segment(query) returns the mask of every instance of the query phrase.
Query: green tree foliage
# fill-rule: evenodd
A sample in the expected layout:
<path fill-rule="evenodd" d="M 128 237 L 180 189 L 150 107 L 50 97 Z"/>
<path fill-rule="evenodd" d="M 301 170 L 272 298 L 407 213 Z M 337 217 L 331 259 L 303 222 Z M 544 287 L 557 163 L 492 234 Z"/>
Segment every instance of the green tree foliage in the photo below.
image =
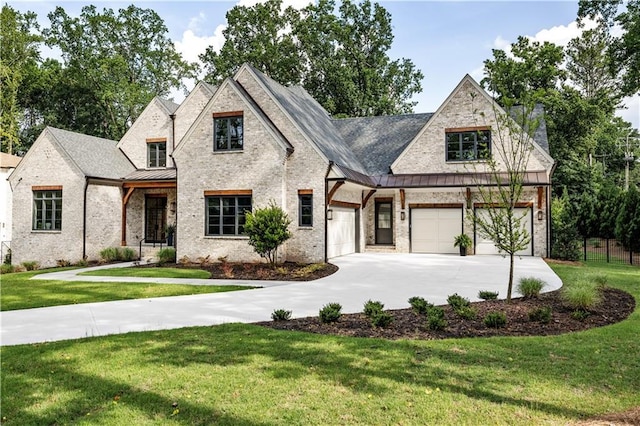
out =
<path fill-rule="evenodd" d="M 580 258 L 581 237 L 578 233 L 576 223 L 576 219 L 566 191 L 562 197 L 554 197 L 551 204 L 552 226 L 552 239 L 551 254 L 553 258 L 557 259 L 574 261 Z"/>
<path fill-rule="evenodd" d="M 234 73 L 244 62 L 248 62 L 281 83 L 302 85 L 330 114 L 341 116 L 366 116 L 410 112 L 415 104 L 410 101 L 413 94 L 421 90 L 420 82 L 423 75 L 409 59 L 391 60 L 388 55 L 393 39 L 390 14 L 381 6 L 368 0 L 358 3 L 347 0 L 341 3 L 336 15 L 335 0 L 322 0 L 299 11 L 289 8 L 282 10 L 282 0 L 270 0 L 252 7 L 236 6 L 227 13 L 228 25 L 224 32 L 227 39 L 219 54 L 210 47 L 201 57 L 209 73 L 205 80 L 215 83 Z"/>
<path fill-rule="evenodd" d="M 610 71 L 612 75 L 622 74 L 622 94 L 627 96 L 637 93 L 640 89 L 640 0 L 601 0 L 597 1 L 587 0 L 579 0 L 578 18 L 596 18 L 605 23 L 610 27 L 614 24 L 619 24 L 622 30 L 622 34 L 612 40 L 606 51 L 610 59 Z M 626 9 L 619 6 L 626 5 Z"/>
<path fill-rule="evenodd" d="M 635 185 L 631 185 L 627 191 L 623 195 L 618 215 L 616 219 L 615 234 L 616 239 L 623 244 L 626 249 L 636 252 L 640 252 L 640 193 Z"/>
<path fill-rule="evenodd" d="M 298 12 L 290 6 L 282 11 L 282 0 L 269 0 L 264 3 L 258 3 L 251 7 L 237 5 L 226 13 L 227 26 L 223 32 L 226 41 L 219 53 L 211 45 L 200 58 L 204 62 L 207 73 L 206 80 L 213 83 L 218 84 L 228 77 L 233 75 L 243 63 L 248 62 L 282 84 L 291 85 L 300 84 L 302 76 L 301 57 L 293 35 L 290 29 L 292 22 L 296 20 Z"/>
<path fill-rule="evenodd" d="M 277 261 L 277 250 L 285 241 L 289 239 L 292 235 L 288 228 L 291 222 L 286 213 L 272 201 L 266 208 L 257 208 L 252 212 L 246 212 L 246 222 L 244 226 L 244 232 L 249 238 L 249 243 L 260 256 L 266 258 L 273 267 Z"/>
<path fill-rule="evenodd" d="M 4 3 L 0 15 L 0 135 L 1 151 L 11 153 L 21 153 L 25 151 L 20 142 L 19 137 L 20 123 L 22 119 L 22 112 L 20 106 L 19 91 L 31 68 L 39 59 L 38 44 L 41 40 L 40 36 L 33 34 L 32 31 L 38 29 L 36 15 L 30 12 L 22 14 Z"/>
<path fill-rule="evenodd" d="M 516 109 L 509 98 L 503 97 L 506 108 L 518 113 L 508 116 L 495 108 L 496 127 L 492 129 L 492 148 L 491 157 L 480 165 L 474 165 L 474 170 L 490 180 L 489 186 L 478 180 L 478 192 L 483 203 L 492 207 L 486 208 L 486 215 L 476 215 L 470 211 L 468 217 L 472 218 L 476 229 L 482 236 L 493 241 L 499 252 L 509 255 L 510 267 L 506 299 L 510 303 L 513 288 L 514 260 L 517 252 L 525 249 L 531 241 L 531 236 L 524 226 L 525 214 L 516 213 L 517 205 L 520 201 L 524 186 L 524 179 L 532 149 L 532 136 L 540 123 L 533 115 L 534 106 L 525 93 L 519 103 L 521 107 Z"/>
<path fill-rule="evenodd" d="M 163 21 L 153 10 L 139 8 L 132 5 L 115 13 L 112 9 L 105 9 L 100 14 L 94 6 L 84 6 L 79 17 L 71 17 L 59 6 L 49 16 L 52 25 L 44 31 L 47 45 L 61 49 L 64 67 L 62 92 L 66 95 L 72 95 L 77 92 L 80 99 L 72 99 L 76 109 L 81 109 L 75 115 L 79 122 L 75 123 L 73 130 L 82 130 L 94 135 L 115 139 L 121 138 L 128 128 L 154 96 L 166 96 L 172 88 L 182 87 L 182 78 L 192 76 L 194 68 L 183 60 L 167 35 L 168 30 Z M 62 121 L 62 113 L 58 111 L 57 118 Z"/>

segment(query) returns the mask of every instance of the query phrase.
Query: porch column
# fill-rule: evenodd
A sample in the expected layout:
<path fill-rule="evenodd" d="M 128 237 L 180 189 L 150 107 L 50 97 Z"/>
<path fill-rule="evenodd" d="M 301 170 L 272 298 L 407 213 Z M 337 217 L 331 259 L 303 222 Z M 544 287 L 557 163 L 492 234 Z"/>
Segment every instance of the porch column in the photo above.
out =
<path fill-rule="evenodd" d="M 122 213 L 121 218 L 122 216 L 121 235 L 121 246 L 127 246 L 126 237 L 126 233 L 127 211 L 127 205 L 130 198 L 135 189 L 134 187 L 128 187 L 126 193 L 123 198 L 122 207 Z"/>

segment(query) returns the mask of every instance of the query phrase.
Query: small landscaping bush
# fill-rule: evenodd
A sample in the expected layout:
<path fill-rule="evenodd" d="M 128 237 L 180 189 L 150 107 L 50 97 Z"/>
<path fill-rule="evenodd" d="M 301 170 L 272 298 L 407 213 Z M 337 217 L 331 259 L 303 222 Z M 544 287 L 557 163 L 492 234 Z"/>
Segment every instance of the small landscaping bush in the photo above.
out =
<path fill-rule="evenodd" d="M 57 267 L 66 267 L 71 266 L 71 262 L 68 260 L 64 259 L 60 259 L 56 261 Z"/>
<path fill-rule="evenodd" d="M 430 308 L 427 317 L 427 327 L 431 330 L 435 331 L 439 331 L 445 329 L 448 324 L 444 318 L 445 313 L 443 308 L 437 306 Z"/>
<path fill-rule="evenodd" d="M 22 264 L 23 268 L 24 267 L 26 271 L 33 271 L 39 269 L 40 265 L 39 262 L 35 261 L 26 261 L 22 262 Z"/>
<path fill-rule="evenodd" d="M 576 310 L 571 313 L 571 317 L 576 320 L 580 321 L 584 321 L 590 314 L 588 311 L 580 310 Z"/>
<path fill-rule="evenodd" d="M 415 296 L 408 299 L 408 302 L 411 306 L 414 312 L 421 315 L 427 315 L 429 310 L 433 307 L 433 304 L 429 303 L 423 297 Z"/>
<path fill-rule="evenodd" d="M 506 315 L 502 312 L 494 312 L 487 313 L 483 321 L 485 325 L 490 328 L 501 328 L 505 327 L 507 322 Z"/>
<path fill-rule="evenodd" d="M 498 298 L 499 292 L 488 291 L 484 291 L 482 290 L 480 291 L 479 292 L 478 297 L 483 300 L 495 300 Z"/>
<path fill-rule="evenodd" d="M 384 307 L 384 303 L 383 305 L 380 301 L 374 301 L 368 300 L 364 305 L 364 309 L 363 311 L 364 315 L 371 319 L 377 314 L 382 312 Z"/>
<path fill-rule="evenodd" d="M 132 261 L 136 259 L 137 259 L 137 253 L 132 248 L 128 247 L 123 247 L 118 250 L 118 260 L 127 261 Z M 175 262 L 175 258 L 174 256 L 174 261 L 172 262 Z"/>
<path fill-rule="evenodd" d="M 15 267 L 13 265 L 4 263 L 6 264 L 4 264 L 0 265 L 0 273 L 4 274 L 9 273 L 11 273 L 15 271 Z"/>
<path fill-rule="evenodd" d="M 271 315 L 272 320 L 277 321 L 286 321 L 290 319 L 293 311 L 281 309 L 275 309 Z"/>
<path fill-rule="evenodd" d="M 608 278 L 606 274 L 598 273 L 600 274 L 595 274 L 591 275 L 591 277 L 593 281 L 598 288 L 603 288 L 607 286 L 608 284 Z"/>
<path fill-rule="evenodd" d="M 113 262 L 119 259 L 119 251 L 117 247 L 109 247 L 100 251 L 100 255 L 103 260 L 107 262 Z"/>
<path fill-rule="evenodd" d="M 456 311 L 462 308 L 471 306 L 470 305 L 470 300 L 461 296 L 456 293 L 453 294 L 449 296 L 448 295 L 447 301 L 450 306 Z"/>
<path fill-rule="evenodd" d="M 374 327 L 378 327 L 383 328 L 388 327 L 392 323 L 394 318 L 389 312 L 380 311 L 375 313 L 370 317 L 371 323 Z"/>
<path fill-rule="evenodd" d="M 76 264 L 76 266 L 84 267 L 88 266 L 89 263 L 88 262 L 86 259 L 80 259 Z"/>
<path fill-rule="evenodd" d="M 545 306 L 547 307 L 536 308 L 532 310 L 528 313 L 529 320 L 534 322 L 538 322 L 546 324 L 551 321 L 551 316 L 552 312 L 551 307 Z"/>
<path fill-rule="evenodd" d="M 455 310 L 456 314 L 460 316 L 462 318 L 466 320 L 471 320 L 475 319 L 477 315 L 477 311 L 471 307 L 470 306 L 466 306 Z"/>
<path fill-rule="evenodd" d="M 565 285 L 562 289 L 562 297 L 567 306 L 575 310 L 587 311 L 592 308 L 600 302 L 600 296 L 596 283 L 591 281 L 587 278 L 581 278 L 575 282 Z"/>
<path fill-rule="evenodd" d="M 160 264 L 171 263 L 175 263 L 176 261 L 176 251 L 175 249 L 171 247 L 167 247 L 160 250 L 159 250 L 157 254 L 158 260 Z"/>
<path fill-rule="evenodd" d="M 319 312 L 319 318 L 322 323 L 329 323 L 336 322 L 340 318 L 342 306 L 338 303 L 329 303 L 322 308 Z"/>
<path fill-rule="evenodd" d="M 538 298 L 542 289 L 547 285 L 543 280 L 533 277 L 524 277 L 526 278 L 521 278 L 517 286 L 517 291 L 525 298 Z"/>

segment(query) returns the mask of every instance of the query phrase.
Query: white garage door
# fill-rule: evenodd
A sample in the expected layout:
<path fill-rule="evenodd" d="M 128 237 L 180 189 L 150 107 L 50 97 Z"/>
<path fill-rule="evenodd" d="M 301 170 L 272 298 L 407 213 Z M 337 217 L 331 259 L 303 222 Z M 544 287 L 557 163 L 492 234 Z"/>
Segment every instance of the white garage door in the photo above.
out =
<path fill-rule="evenodd" d="M 477 230 L 476 232 L 475 239 L 476 243 L 475 254 L 499 254 L 498 250 L 491 239 L 484 238 Z M 526 216 L 522 219 L 522 225 L 531 236 L 532 232 L 532 209 L 528 208 L 516 208 L 514 211 L 514 216 L 519 217 L 526 212 Z M 517 255 L 522 256 L 532 255 L 532 242 L 530 241 L 528 246 L 523 250 L 516 253 Z M 481 215 L 488 218 L 488 214 L 485 209 L 475 209 L 475 215 Z"/>
<path fill-rule="evenodd" d="M 459 249 L 454 246 L 454 238 L 462 232 L 462 209 L 458 208 L 416 208 L 411 210 L 411 251 L 417 253 L 459 253 Z"/>
<path fill-rule="evenodd" d="M 332 213 L 332 220 L 327 220 L 327 257 L 331 258 L 356 252 L 356 215 L 354 209 L 345 208 L 331 207 Z"/>

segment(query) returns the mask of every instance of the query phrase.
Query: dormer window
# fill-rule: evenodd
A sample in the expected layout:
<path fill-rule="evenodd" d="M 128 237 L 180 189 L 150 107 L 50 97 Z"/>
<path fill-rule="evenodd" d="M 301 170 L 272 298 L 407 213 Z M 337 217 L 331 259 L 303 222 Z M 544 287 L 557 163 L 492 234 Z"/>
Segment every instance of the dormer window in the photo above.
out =
<path fill-rule="evenodd" d="M 244 134 L 243 123 L 243 115 L 242 111 L 234 111 L 236 112 L 216 113 L 213 114 L 214 122 L 214 139 L 213 147 L 214 151 L 239 151 L 243 150 L 243 138 Z"/>
<path fill-rule="evenodd" d="M 155 138 L 151 139 L 147 139 L 147 167 L 150 168 L 166 167 L 166 138 Z"/>
<path fill-rule="evenodd" d="M 446 161 L 465 161 L 482 160 L 490 158 L 491 152 L 491 131 L 489 127 L 471 127 L 469 128 L 453 128 L 445 129 L 446 151 Z"/>

